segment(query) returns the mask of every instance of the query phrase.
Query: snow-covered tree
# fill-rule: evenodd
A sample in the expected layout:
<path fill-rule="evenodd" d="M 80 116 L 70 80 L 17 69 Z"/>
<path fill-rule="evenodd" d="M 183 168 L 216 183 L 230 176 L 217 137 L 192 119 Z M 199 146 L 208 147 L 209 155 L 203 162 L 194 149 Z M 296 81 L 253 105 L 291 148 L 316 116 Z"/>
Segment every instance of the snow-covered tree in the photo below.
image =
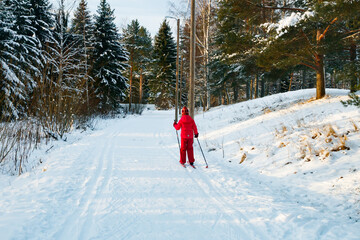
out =
<path fill-rule="evenodd" d="M 31 93 L 30 98 L 31 96 L 30 110 L 31 114 L 38 116 L 42 114 L 40 113 L 47 110 L 43 107 L 44 105 L 44 98 L 48 93 L 48 91 L 52 91 L 53 85 L 53 79 L 51 79 L 52 70 L 56 67 L 53 61 L 53 56 L 57 54 L 54 51 L 55 40 L 54 38 L 53 31 L 55 27 L 55 20 L 54 15 L 51 11 L 51 5 L 48 0 L 30 0 L 31 12 L 31 25 L 34 29 L 34 36 L 37 40 L 37 48 L 40 53 L 39 58 L 41 59 L 36 62 L 36 66 L 39 72 L 34 78 L 36 82 L 36 87 Z"/>
<path fill-rule="evenodd" d="M 76 48 L 77 53 L 77 57 L 80 61 L 80 65 L 78 71 L 78 75 L 82 76 L 85 87 L 85 95 L 87 112 L 89 112 L 89 89 L 91 77 L 89 75 L 90 64 L 92 47 L 93 45 L 93 26 L 92 19 L 89 9 L 88 11 L 87 0 L 81 0 L 78 7 L 75 12 L 72 22 L 71 32 L 75 35 L 77 41 L 74 47 Z"/>
<path fill-rule="evenodd" d="M 17 118 L 22 112 L 18 109 L 21 105 L 20 103 L 25 100 L 25 86 L 19 77 L 19 76 L 25 72 L 20 67 L 22 60 L 17 52 L 19 44 L 19 37 L 14 29 L 15 18 L 11 11 L 11 7 L 0 0 L 0 112 L 0 117 Z"/>
<path fill-rule="evenodd" d="M 164 109 L 168 109 L 174 105 L 174 101 L 176 80 L 175 76 L 176 72 L 176 45 L 169 25 L 165 19 L 160 28 L 158 33 L 155 37 L 154 50 L 154 57 L 153 72 L 154 76 L 149 81 L 150 98 L 155 104 L 159 108 Z"/>
<path fill-rule="evenodd" d="M 55 25 L 55 21 L 54 16 L 51 12 L 51 10 L 52 6 L 48 0 L 30 0 L 32 13 L 33 16 L 31 20 L 31 26 L 35 28 L 35 35 L 39 40 L 39 45 L 41 49 L 45 49 L 46 46 L 52 43 L 53 43 L 53 36 L 52 29 L 54 29 Z"/>
<path fill-rule="evenodd" d="M 79 69 L 80 61 L 76 58 L 77 54 L 77 49 L 74 47 L 77 40 L 69 31 L 68 25 L 69 21 L 69 12 L 65 8 L 64 0 L 59 1 L 59 8 L 55 16 L 55 28 L 53 32 L 53 38 L 52 49 L 50 57 L 51 62 L 50 77 L 51 81 L 48 88 L 45 89 L 47 96 L 40 99 L 46 111 L 41 111 L 41 122 L 45 130 L 54 137 L 62 137 L 64 133 L 68 131 L 72 125 L 73 119 L 79 107 L 80 99 L 82 90 L 79 83 L 80 81 L 77 70 Z"/>
<path fill-rule="evenodd" d="M 36 67 L 40 57 L 41 53 L 37 47 L 36 47 L 39 41 L 35 36 L 35 28 L 31 24 L 33 17 L 31 10 L 30 0 L 8 0 L 6 1 L 12 12 L 14 16 L 14 23 L 13 28 L 18 36 L 16 40 L 18 45 L 16 49 L 16 54 L 21 61 L 21 65 L 18 66 L 23 70 L 23 73 L 27 72 L 27 74 L 22 74 L 21 77 L 23 81 L 26 86 L 27 92 L 32 91 L 36 84 L 33 77 L 40 72 Z"/>
<path fill-rule="evenodd" d="M 126 84 L 127 79 L 123 76 L 122 71 L 126 69 L 127 65 L 125 63 L 128 59 L 128 55 L 120 42 L 120 36 L 117 30 L 115 23 L 114 11 L 110 7 L 106 0 L 101 0 L 99 7 L 98 5 L 97 14 L 95 15 L 94 38 L 94 51 L 93 56 L 94 64 L 92 70 L 92 76 L 94 77 L 95 85 L 95 93 L 100 102 L 99 109 L 106 110 L 110 110 L 115 109 L 118 105 L 126 96 L 127 82 Z"/>

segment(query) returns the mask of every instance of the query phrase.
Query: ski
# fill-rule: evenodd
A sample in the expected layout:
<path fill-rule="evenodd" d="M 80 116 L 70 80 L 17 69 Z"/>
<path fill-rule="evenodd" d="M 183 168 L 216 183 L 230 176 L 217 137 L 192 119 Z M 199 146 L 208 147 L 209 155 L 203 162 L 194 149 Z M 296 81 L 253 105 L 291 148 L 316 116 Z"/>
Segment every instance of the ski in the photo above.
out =
<path fill-rule="evenodd" d="M 195 169 L 197 168 L 193 165 L 189 165 L 193 168 Z"/>
<path fill-rule="evenodd" d="M 185 164 L 179 163 L 185 168 L 186 168 Z"/>

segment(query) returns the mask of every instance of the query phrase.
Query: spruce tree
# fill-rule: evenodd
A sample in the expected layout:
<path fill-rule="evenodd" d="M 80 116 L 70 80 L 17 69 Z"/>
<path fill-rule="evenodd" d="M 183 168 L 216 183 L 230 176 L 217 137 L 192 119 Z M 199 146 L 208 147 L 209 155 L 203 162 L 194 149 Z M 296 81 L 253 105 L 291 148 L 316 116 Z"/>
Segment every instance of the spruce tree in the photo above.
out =
<path fill-rule="evenodd" d="M 36 84 L 33 77 L 40 72 L 37 68 L 37 63 L 39 60 L 41 53 L 37 47 L 39 40 L 35 36 L 35 28 L 31 24 L 31 22 L 34 17 L 31 11 L 31 5 L 30 0 L 8 0 L 9 5 L 15 18 L 14 25 L 14 30 L 17 34 L 19 36 L 16 40 L 18 44 L 16 51 L 18 58 L 22 60 L 21 66 L 19 66 L 23 71 L 29 74 L 21 74 L 28 91 L 32 91 Z"/>
<path fill-rule="evenodd" d="M 94 65 L 92 69 L 92 76 L 94 77 L 95 85 L 95 93 L 100 102 L 99 106 L 101 110 L 113 110 L 117 108 L 119 103 L 125 98 L 127 86 L 126 81 L 128 80 L 123 76 L 122 71 L 126 69 L 127 65 L 125 63 L 128 59 L 127 52 L 125 52 L 123 47 L 119 41 L 120 37 L 114 22 L 115 19 L 114 14 L 106 0 L 101 0 L 99 7 L 98 5 L 97 14 L 95 15 L 94 38 L 94 54 L 93 52 Z"/>
<path fill-rule="evenodd" d="M 261 46 L 259 40 L 265 37 L 265 34 L 259 25 L 263 23 L 270 17 L 258 6 L 266 2 L 258 0 L 250 2 L 242 0 L 219 1 L 219 7 L 217 11 L 218 22 L 216 35 L 214 41 L 217 48 L 217 54 L 221 58 L 215 57 L 213 62 L 215 63 L 222 58 L 221 62 L 230 65 L 225 68 L 224 78 L 226 81 L 223 86 L 225 87 L 224 91 L 228 88 L 234 88 L 234 92 L 239 91 L 232 86 L 246 85 L 246 98 L 251 99 L 257 96 L 257 91 L 259 83 L 258 78 L 265 71 L 256 64 L 257 58 L 256 54 Z M 220 82 L 216 79 L 212 79 L 213 84 L 219 85 Z M 216 65 L 212 64 L 214 69 Z"/>
<path fill-rule="evenodd" d="M 29 92 L 31 92 L 35 86 L 34 76 L 39 73 L 39 72 L 36 66 L 39 59 L 40 53 L 37 48 L 38 39 L 34 35 L 35 28 L 31 26 L 31 21 L 33 17 L 31 10 L 30 0 L 5 0 L 3 2 L 5 6 L 11 13 L 13 23 L 11 27 L 15 34 L 11 44 L 15 46 L 11 54 L 16 58 L 11 61 L 14 73 L 19 80 L 16 96 L 20 96 L 15 99 L 18 112 L 16 115 L 21 114 L 26 116 L 26 105 L 29 101 Z"/>
<path fill-rule="evenodd" d="M 21 112 L 19 103 L 25 99 L 24 85 L 22 81 L 18 74 L 23 72 L 20 65 L 22 60 L 17 53 L 17 51 L 19 36 L 15 30 L 14 31 L 15 18 L 11 10 L 11 6 L 7 5 L 2 1 L 0 1 L 0 81 L 0 117 L 17 118 L 20 116 Z"/>
<path fill-rule="evenodd" d="M 87 0 L 81 0 L 78 7 L 74 13 L 74 17 L 72 21 L 71 33 L 75 35 L 76 41 L 73 47 L 75 48 L 77 52 L 76 57 L 80 62 L 79 68 L 77 74 L 83 79 L 85 91 L 86 110 L 89 114 L 90 95 L 93 95 L 88 91 L 90 90 L 91 76 L 89 76 L 89 70 L 91 67 L 90 63 L 92 62 L 91 60 L 93 45 L 93 25 L 91 15 L 87 5 Z"/>
<path fill-rule="evenodd" d="M 39 40 L 39 45 L 40 49 L 45 49 L 46 45 L 53 43 L 53 34 L 51 30 L 52 29 L 54 29 L 55 25 L 55 21 L 54 16 L 51 12 L 51 8 L 52 6 L 49 2 L 48 0 L 30 0 L 31 7 L 32 13 L 31 13 L 33 16 L 31 20 L 31 24 L 35 29 L 35 35 Z"/>
<path fill-rule="evenodd" d="M 174 105 L 174 101 L 176 80 L 175 76 L 176 72 L 176 45 L 174 40 L 172 36 L 171 30 L 166 20 L 164 20 L 160 28 L 158 33 L 155 37 L 154 50 L 154 57 L 153 70 L 154 76 L 150 79 L 149 84 L 150 98 L 155 104 L 158 108 L 163 109 L 168 109 Z"/>
<path fill-rule="evenodd" d="M 30 0 L 31 12 L 31 25 L 34 29 L 34 36 L 37 40 L 37 48 L 40 53 L 39 58 L 40 60 L 36 62 L 36 68 L 38 69 L 38 73 L 33 77 L 36 83 L 36 87 L 30 94 L 30 107 L 29 112 L 36 116 L 41 116 L 45 112 L 50 110 L 46 109 L 47 105 L 44 101 L 50 102 L 51 94 L 49 94 L 53 91 L 54 83 L 52 77 L 53 72 L 56 67 L 53 57 L 57 55 L 54 49 L 55 45 L 56 45 L 53 32 L 55 28 L 55 18 L 53 13 L 51 13 L 51 5 L 48 0 Z"/>

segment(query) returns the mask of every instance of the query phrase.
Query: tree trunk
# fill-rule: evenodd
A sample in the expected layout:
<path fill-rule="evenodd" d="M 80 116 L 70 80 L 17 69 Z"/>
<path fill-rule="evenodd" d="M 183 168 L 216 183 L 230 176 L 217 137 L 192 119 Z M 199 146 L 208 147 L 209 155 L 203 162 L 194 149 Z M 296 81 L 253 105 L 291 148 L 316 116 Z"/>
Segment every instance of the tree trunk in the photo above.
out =
<path fill-rule="evenodd" d="M 253 79 L 251 79 L 250 84 L 250 99 L 253 99 Z"/>
<path fill-rule="evenodd" d="M 143 74 L 141 69 L 140 71 L 140 81 L 139 86 L 140 84 L 139 89 L 139 104 L 142 104 L 143 90 Z"/>
<path fill-rule="evenodd" d="M 305 74 L 305 70 L 302 70 L 301 72 L 302 78 L 301 89 L 305 89 L 306 87 L 305 86 L 305 81 L 306 83 L 305 79 L 306 81 Z"/>
<path fill-rule="evenodd" d="M 289 91 L 291 91 L 292 84 L 293 80 L 293 77 L 294 73 L 291 73 L 290 81 L 289 86 L 288 92 Z"/>
<path fill-rule="evenodd" d="M 262 77 L 261 82 L 261 89 L 260 96 L 261 98 L 265 96 L 265 90 L 266 92 L 265 85 L 266 87 L 266 82 L 264 78 L 265 77 Z"/>
<path fill-rule="evenodd" d="M 324 66 L 324 56 L 321 54 L 317 52 L 315 55 L 316 75 L 316 99 L 320 99 L 324 97 L 325 95 L 325 85 Z M 317 38 L 316 36 L 317 42 L 318 47 L 320 44 L 321 39 L 321 35 L 322 35 L 319 29 L 317 31 Z"/>
<path fill-rule="evenodd" d="M 258 93 L 259 89 L 258 84 L 258 77 L 259 76 L 255 75 L 254 82 L 254 98 L 257 99 L 258 97 Z"/>
<path fill-rule="evenodd" d="M 226 96 L 227 105 L 231 104 L 230 103 L 230 98 L 227 87 L 225 90 Z"/>
<path fill-rule="evenodd" d="M 233 87 L 234 97 L 233 98 L 235 103 L 238 102 L 238 87 L 236 86 Z"/>
<path fill-rule="evenodd" d="M 246 99 L 249 100 L 250 98 L 250 83 L 248 79 L 246 82 Z"/>
<path fill-rule="evenodd" d="M 129 79 L 130 83 L 129 90 L 129 110 L 131 109 L 132 99 L 132 86 L 133 70 L 133 63 L 131 63 L 130 71 L 130 75 Z"/>
<path fill-rule="evenodd" d="M 357 80 L 355 66 L 356 57 L 356 53 L 357 47 L 355 42 L 353 40 L 350 46 L 350 55 L 351 69 L 350 92 L 354 93 L 357 89 Z"/>
<path fill-rule="evenodd" d="M 316 57 L 316 69 L 317 67 L 316 74 L 316 99 L 320 99 L 324 97 L 325 95 L 325 88 L 324 69 L 324 61 L 323 63 L 324 58 L 323 55 L 317 54 Z"/>

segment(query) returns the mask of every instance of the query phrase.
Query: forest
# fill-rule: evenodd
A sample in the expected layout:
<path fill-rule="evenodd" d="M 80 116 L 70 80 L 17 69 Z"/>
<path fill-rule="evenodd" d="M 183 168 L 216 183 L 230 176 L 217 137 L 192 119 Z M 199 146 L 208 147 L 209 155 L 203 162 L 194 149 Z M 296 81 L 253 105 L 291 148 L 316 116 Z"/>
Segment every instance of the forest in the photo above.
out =
<path fill-rule="evenodd" d="M 19 174 L 23 171 L 22 162 L 39 143 L 51 139 L 66 140 L 66 133 L 75 128 L 91 128 L 91 122 L 94 116 L 106 116 L 123 112 L 140 113 L 144 104 L 154 104 L 159 109 L 170 109 L 174 107 L 176 94 L 180 95 L 180 105 L 186 105 L 188 100 L 190 43 L 190 21 L 188 1 L 173 1 L 170 7 L 170 15 L 181 22 L 179 32 L 179 56 L 177 50 L 176 34 L 170 27 L 171 18 L 165 18 L 154 38 L 136 18 L 120 30 L 115 21 L 114 10 L 106 0 L 100 0 L 95 14 L 90 12 L 86 0 L 79 1 L 73 13 L 66 10 L 66 1 L 60 0 L 58 6 L 54 6 L 47 0 L 0 0 L 0 164 L 12 159 Z M 258 98 L 277 93 L 316 87 L 316 100 L 326 96 L 326 88 L 341 88 L 356 92 L 359 87 L 360 2 L 352 0 L 196 0 L 196 65 L 195 106 L 206 111 L 213 107 Z M 179 94 L 175 91 L 177 75 L 179 79 Z"/>

